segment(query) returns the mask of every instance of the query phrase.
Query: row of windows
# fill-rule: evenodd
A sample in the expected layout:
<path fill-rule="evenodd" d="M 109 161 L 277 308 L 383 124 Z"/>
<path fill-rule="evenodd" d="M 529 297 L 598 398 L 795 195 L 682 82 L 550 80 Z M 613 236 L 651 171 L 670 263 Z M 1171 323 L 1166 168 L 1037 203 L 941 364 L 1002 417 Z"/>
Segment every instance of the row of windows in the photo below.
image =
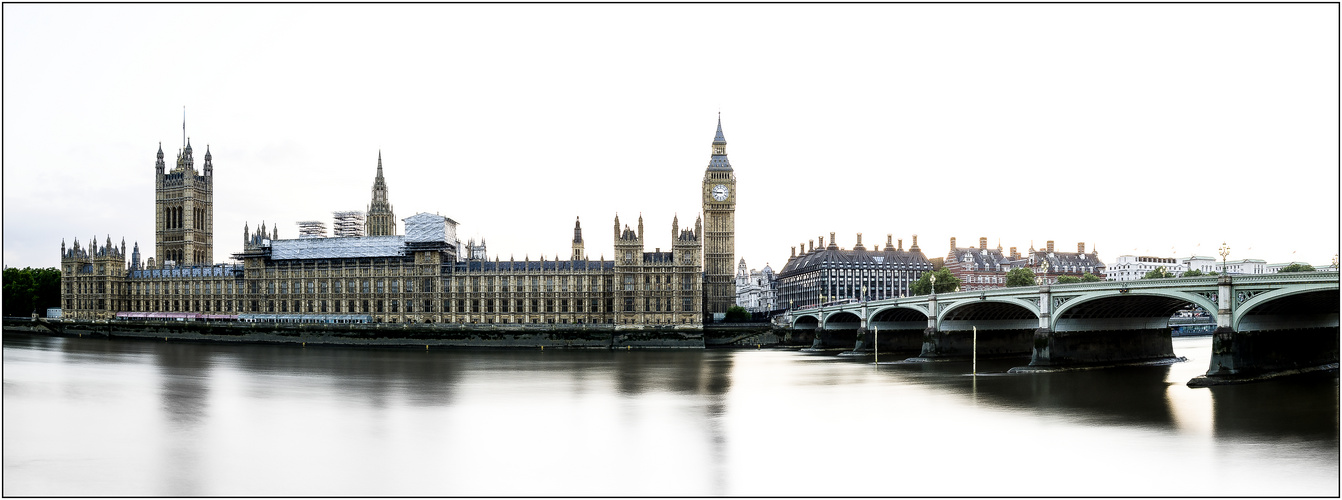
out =
<path fill-rule="evenodd" d="M 579 276 L 574 277 L 570 282 L 570 276 L 559 276 L 557 281 L 555 276 L 539 277 L 522 277 L 500 276 L 496 281 L 494 276 L 471 276 L 445 279 L 447 285 L 450 290 L 454 280 L 456 292 L 472 291 L 477 292 L 485 291 L 510 292 L 514 287 L 518 291 L 529 291 L 536 292 L 543 291 L 552 292 L 556 291 L 556 283 L 559 291 L 602 291 L 602 281 L 601 276 L 594 276 L 589 279 Z M 611 278 L 607 276 L 604 281 L 606 290 L 610 288 Z"/>
<path fill-rule="evenodd" d="M 613 299 L 558 299 L 442 300 L 441 309 L 435 310 L 436 302 L 431 300 L 384 300 L 180 300 L 130 301 L 135 310 L 150 312 L 233 312 L 255 312 L 280 313 L 399 313 L 509 313 L 610 313 L 613 307 Z M 644 298 L 641 309 L 636 311 L 634 298 L 626 298 L 624 308 L 626 312 L 674 312 L 672 298 L 658 299 Z M 67 299 L 64 305 L 67 309 L 91 309 L 95 305 L 100 309 L 105 309 L 106 302 L 102 299 L 75 300 Z M 680 301 L 680 312 L 693 312 L 694 301 L 687 296 Z"/>

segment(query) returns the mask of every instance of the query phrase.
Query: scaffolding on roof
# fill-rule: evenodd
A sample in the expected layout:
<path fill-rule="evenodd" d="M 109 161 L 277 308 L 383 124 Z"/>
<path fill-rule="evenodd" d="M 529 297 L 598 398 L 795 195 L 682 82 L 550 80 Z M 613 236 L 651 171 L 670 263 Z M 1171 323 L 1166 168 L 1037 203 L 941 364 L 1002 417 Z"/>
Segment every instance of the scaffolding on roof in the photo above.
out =
<path fill-rule="evenodd" d="M 313 220 L 308 221 L 301 221 L 297 222 L 299 229 L 299 238 L 326 238 L 326 227 L 324 222 Z"/>
<path fill-rule="evenodd" d="M 375 257 L 394 257 L 406 255 L 404 237 L 399 235 L 352 238 L 324 238 L 277 240 L 272 240 L 270 259 L 275 260 L 350 258 Z"/>
<path fill-rule="evenodd" d="M 364 235 L 366 216 L 363 211 L 335 211 L 333 214 L 334 221 L 333 226 L 333 235 L 336 237 L 360 237 Z"/>

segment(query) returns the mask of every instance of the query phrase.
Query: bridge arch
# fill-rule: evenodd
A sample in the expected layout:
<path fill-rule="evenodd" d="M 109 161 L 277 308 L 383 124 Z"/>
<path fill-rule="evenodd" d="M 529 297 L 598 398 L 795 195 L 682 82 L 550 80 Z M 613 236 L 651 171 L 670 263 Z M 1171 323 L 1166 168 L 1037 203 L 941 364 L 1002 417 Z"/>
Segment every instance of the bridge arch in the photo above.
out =
<path fill-rule="evenodd" d="M 810 314 L 796 316 L 793 320 L 792 328 L 797 329 L 819 329 L 819 320 L 818 316 Z"/>
<path fill-rule="evenodd" d="M 1292 286 L 1264 292 L 1254 295 L 1234 309 L 1231 325 L 1235 331 L 1264 330 L 1291 328 L 1338 327 L 1339 291 L 1336 284 L 1323 283 Z"/>
<path fill-rule="evenodd" d="M 1039 327 L 1039 308 L 1034 303 L 1009 297 L 985 297 L 956 301 L 939 311 L 938 329 L 945 331 L 978 329 L 983 330 L 1005 330 L 1034 329 Z"/>
<path fill-rule="evenodd" d="M 899 304 L 879 308 L 869 313 L 867 321 L 868 329 L 895 330 L 923 330 L 928 324 L 928 315 L 926 309 L 911 304 Z"/>
<path fill-rule="evenodd" d="M 1090 292 L 1067 298 L 1053 309 L 1050 320 L 1050 329 L 1061 331 L 1082 331 L 1118 328 L 1122 329 L 1167 328 L 1170 316 L 1190 303 L 1201 307 L 1214 317 L 1218 310 L 1217 304 L 1208 298 L 1198 294 L 1183 291 L 1166 289 L 1135 289 L 1127 292 L 1120 290 L 1106 290 Z M 1061 298 L 1054 293 L 1055 301 Z"/>
<path fill-rule="evenodd" d="M 863 320 L 856 312 L 848 311 L 836 311 L 825 315 L 820 327 L 827 330 L 852 329 L 856 329 L 862 326 Z"/>

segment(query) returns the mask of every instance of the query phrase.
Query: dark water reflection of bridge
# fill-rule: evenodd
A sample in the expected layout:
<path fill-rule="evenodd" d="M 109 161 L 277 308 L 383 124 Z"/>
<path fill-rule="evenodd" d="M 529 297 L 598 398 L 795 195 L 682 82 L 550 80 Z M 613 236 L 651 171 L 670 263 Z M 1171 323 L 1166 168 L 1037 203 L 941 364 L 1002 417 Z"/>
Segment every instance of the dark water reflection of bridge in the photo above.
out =
<path fill-rule="evenodd" d="M 1217 437 L 1234 437 L 1297 440 L 1304 446 L 1338 447 L 1339 379 L 1337 373 L 1317 372 L 1247 384 L 1191 388 L 1181 382 L 1186 372 L 1198 370 L 1188 362 L 1161 366 L 1130 366 L 1037 373 L 1009 374 L 1005 371 L 1020 364 L 1020 358 L 978 360 L 979 376 L 969 375 L 970 363 L 956 362 L 930 363 L 883 361 L 872 369 L 903 382 L 922 385 L 970 398 L 977 405 L 987 405 L 1015 412 L 1036 412 L 1042 416 L 1062 412 L 1101 425 L 1127 425 L 1178 432 L 1201 428 Z M 871 365 L 871 357 L 847 359 L 827 356 L 814 358 L 819 362 L 844 362 Z M 1194 341 L 1199 345 L 1211 342 L 1206 338 Z"/>

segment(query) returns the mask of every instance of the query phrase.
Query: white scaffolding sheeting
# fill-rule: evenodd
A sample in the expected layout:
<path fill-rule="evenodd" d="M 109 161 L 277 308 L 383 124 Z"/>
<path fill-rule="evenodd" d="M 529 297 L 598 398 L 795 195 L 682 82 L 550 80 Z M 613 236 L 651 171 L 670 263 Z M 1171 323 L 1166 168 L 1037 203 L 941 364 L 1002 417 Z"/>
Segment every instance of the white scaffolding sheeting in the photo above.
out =
<path fill-rule="evenodd" d="M 452 242 L 455 238 L 455 221 L 440 215 L 425 213 L 420 213 L 403 219 L 405 226 L 405 237 L 408 242 Z"/>
<path fill-rule="evenodd" d="M 326 238 L 326 227 L 324 222 L 312 220 L 314 221 L 301 221 L 297 222 L 299 229 L 299 238 Z"/>
<path fill-rule="evenodd" d="M 333 226 L 333 235 L 336 237 L 359 237 L 364 235 L 364 231 L 366 220 L 365 212 L 359 211 L 335 211 L 333 214 L 334 221 Z"/>
<path fill-rule="evenodd" d="M 271 260 L 308 259 L 381 257 L 404 256 L 404 236 L 395 235 L 393 236 L 379 236 L 336 238 L 322 238 L 275 240 L 271 242 Z"/>

